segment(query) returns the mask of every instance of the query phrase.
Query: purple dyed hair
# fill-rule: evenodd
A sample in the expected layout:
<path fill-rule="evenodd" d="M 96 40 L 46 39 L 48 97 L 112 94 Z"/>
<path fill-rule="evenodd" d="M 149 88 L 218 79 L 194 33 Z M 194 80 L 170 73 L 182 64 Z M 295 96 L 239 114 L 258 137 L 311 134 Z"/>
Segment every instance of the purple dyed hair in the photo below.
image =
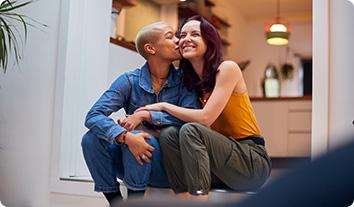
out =
<path fill-rule="evenodd" d="M 198 15 L 195 15 L 185 20 L 180 27 L 178 34 L 180 34 L 182 27 L 188 22 L 194 20 L 201 22 L 200 27 L 201 31 L 201 35 L 207 46 L 207 49 L 204 55 L 204 62 L 203 69 L 202 80 L 200 80 L 195 71 L 190 61 L 184 58 L 180 62 L 180 69 L 182 69 L 183 79 L 184 83 L 188 89 L 195 89 L 200 97 L 205 93 L 211 92 L 215 86 L 217 70 L 223 59 L 222 49 L 221 47 L 222 43 L 218 32 L 216 28 L 204 18 Z"/>

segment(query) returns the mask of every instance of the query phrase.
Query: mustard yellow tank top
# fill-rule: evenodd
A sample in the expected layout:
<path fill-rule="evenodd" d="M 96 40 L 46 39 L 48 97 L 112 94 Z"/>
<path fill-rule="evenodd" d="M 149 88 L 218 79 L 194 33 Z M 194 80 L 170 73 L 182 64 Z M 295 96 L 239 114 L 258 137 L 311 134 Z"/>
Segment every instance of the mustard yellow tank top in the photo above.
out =
<path fill-rule="evenodd" d="M 260 135 L 260 129 L 256 120 L 256 118 L 247 92 L 241 94 L 233 93 L 229 99 L 227 104 L 222 112 L 216 120 L 211 126 L 212 129 L 226 136 L 231 136 L 237 139 L 241 139 L 253 135 Z"/>

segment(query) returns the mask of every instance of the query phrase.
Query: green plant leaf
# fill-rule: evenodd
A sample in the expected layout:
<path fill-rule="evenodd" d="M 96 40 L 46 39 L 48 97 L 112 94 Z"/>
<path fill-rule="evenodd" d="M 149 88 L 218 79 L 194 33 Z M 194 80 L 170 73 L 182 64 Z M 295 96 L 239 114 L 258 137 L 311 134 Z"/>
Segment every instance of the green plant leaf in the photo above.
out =
<path fill-rule="evenodd" d="M 14 1 L 13 4 L 11 4 L 7 7 L 0 9 L 0 12 L 5 12 L 14 10 L 25 6 L 31 3 L 31 1 L 29 1 L 19 4 L 15 6 L 13 5 L 18 2 Z"/>
<path fill-rule="evenodd" d="M 16 36 L 13 32 L 12 28 L 11 30 L 11 25 L 8 25 L 8 24 L 4 19 L 0 18 L 0 22 L 3 27 L 4 30 L 5 28 L 5 32 L 3 33 L 7 33 L 7 38 L 8 46 L 6 46 L 6 37 L 4 34 L 4 41 L 5 45 L 4 46 L 6 53 L 6 60 L 8 56 L 7 55 L 9 50 L 11 53 L 12 47 L 15 53 L 15 61 L 18 62 L 19 60 L 17 51 L 18 45 L 17 41 Z M 7 62 L 9 61 L 6 61 L 5 67 L 7 67 Z M 13 28 L 16 30 L 16 27 Z M 6 70 L 3 71 L 6 72 Z"/>
<path fill-rule="evenodd" d="M 281 68 L 282 75 L 283 75 L 285 79 L 291 79 L 293 78 L 294 68 L 292 64 L 288 63 L 284 63 Z"/>
<path fill-rule="evenodd" d="M 6 71 L 8 58 L 7 55 L 7 50 L 5 34 L 2 27 L 1 29 L 0 27 L 0 33 L 1 41 L 0 39 L 1 49 L 1 54 L 0 61 L 2 68 L 3 66 L 4 74 Z"/>
<path fill-rule="evenodd" d="M 10 6 L 12 6 L 12 5 L 11 1 L 7 0 L 6 0 L 2 2 L 0 6 L 0 9 L 6 8 Z"/>
<path fill-rule="evenodd" d="M 13 30 L 9 30 L 10 40 L 12 41 L 14 54 L 15 62 L 18 66 L 19 62 L 20 58 L 21 60 L 21 56 L 19 52 L 18 53 L 18 49 L 19 47 L 17 38 Z M 14 29 L 19 35 L 19 32 L 17 28 L 15 26 Z M 21 43 L 22 46 L 23 44 L 22 39 L 20 37 Z M 12 49 L 11 47 L 10 49 Z"/>
<path fill-rule="evenodd" d="M 47 27 L 47 25 L 41 23 L 25 15 L 16 12 L 16 10 L 25 6 L 33 2 L 34 1 L 30 0 L 20 3 L 16 0 L 4 0 L 0 5 L 0 66 L 5 74 L 8 66 L 9 53 L 14 59 L 16 65 L 19 66 L 19 62 L 22 57 L 21 45 L 22 47 L 26 42 L 28 34 L 28 26 L 32 27 L 37 28 L 38 25 L 42 27 Z M 18 30 L 23 27 L 23 31 Z M 22 35 L 25 37 L 23 42 Z"/>

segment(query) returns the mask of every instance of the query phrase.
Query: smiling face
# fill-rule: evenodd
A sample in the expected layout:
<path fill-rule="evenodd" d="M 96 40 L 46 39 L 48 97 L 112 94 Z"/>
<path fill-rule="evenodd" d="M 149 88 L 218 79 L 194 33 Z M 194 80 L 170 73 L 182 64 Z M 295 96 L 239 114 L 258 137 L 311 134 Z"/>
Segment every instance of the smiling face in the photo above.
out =
<path fill-rule="evenodd" d="M 180 38 L 179 45 L 181 53 L 183 57 L 190 60 L 203 58 L 204 55 L 207 49 L 207 46 L 201 35 L 200 23 L 201 22 L 196 20 L 192 20 L 188 22 L 182 27 L 180 34 Z"/>

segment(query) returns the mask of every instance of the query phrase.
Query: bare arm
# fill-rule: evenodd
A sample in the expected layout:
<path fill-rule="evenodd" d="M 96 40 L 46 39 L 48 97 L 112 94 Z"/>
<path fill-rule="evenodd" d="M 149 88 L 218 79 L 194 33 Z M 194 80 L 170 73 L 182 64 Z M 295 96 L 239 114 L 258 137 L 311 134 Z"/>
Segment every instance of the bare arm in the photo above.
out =
<path fill-rule="evenodd" d="M 242 78 L 242 73 L 237 64 L 231 61 L 224 61 L 219 67 L 219 73 L 217 74 L 215 87 L 208 101 L 203 109 L 189 109 L 176 106 L 172 104 L 166 103 L 160 103 L 149 105 L 147 105 L 145 109 L 152 110 L 161 110 L 165 111 L 178 118 L 186 122 L 197 122 L 202 124 L 206 126 L 210 126 L 217 118 L 225 107 L 227 103 L 229 98 L 234 90 L 236 85 Z"/>

